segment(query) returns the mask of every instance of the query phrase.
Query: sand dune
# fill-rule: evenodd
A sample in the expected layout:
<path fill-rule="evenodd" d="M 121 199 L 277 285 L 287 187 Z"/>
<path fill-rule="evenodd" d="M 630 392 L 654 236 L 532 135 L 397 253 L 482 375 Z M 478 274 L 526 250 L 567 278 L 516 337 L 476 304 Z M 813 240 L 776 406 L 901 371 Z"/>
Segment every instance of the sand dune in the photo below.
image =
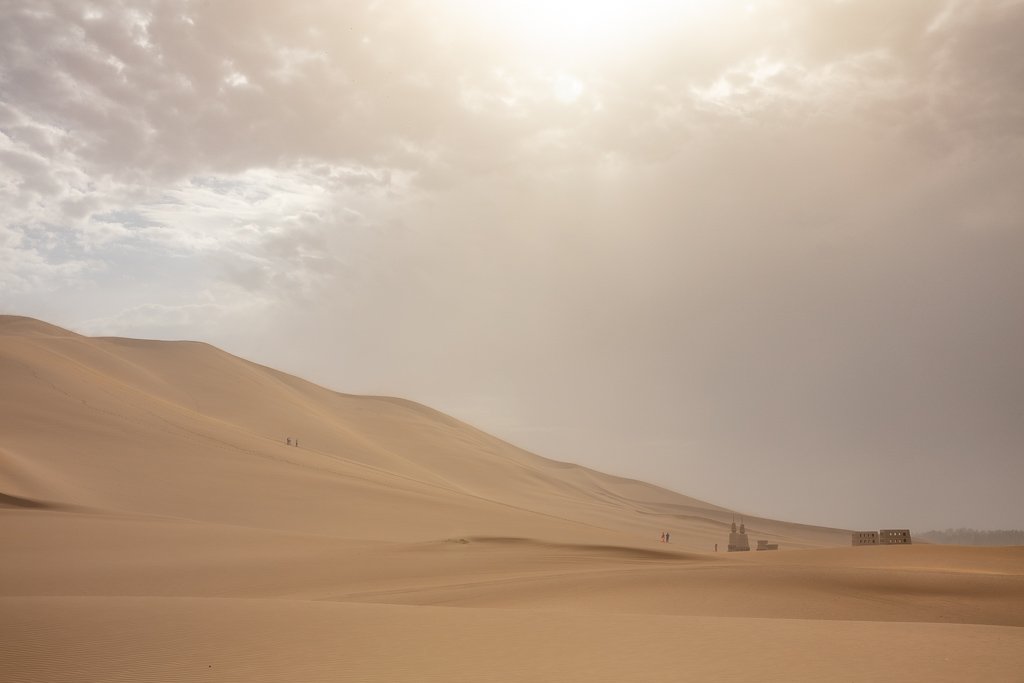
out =
<path fill-rule="evenodd" d="M 22 318 L 0 317 L 0 360 L 6 390 L 0 400 L 0 425 L 5 435 L 0 460 L 8 495 L 108 510 L 162 515 L 291 531 L 388 540 L 426 540 L 453 535 L 500 535 L 566 539 L 604 538 L 608 532 L 655 538 L 662 529 L 677 530 L 679 542 L 704 551 L 719 541 L 733 513 L 666 489 L 535 456 L 432 409 L 401 399 L 342 395 L 238 358 L 201 343 L 86 338 Z M 751 530 L 794 547 L 815 547 L 846 542 L 842 531 L 749 518 Z M 284 445 L 288 436 L 300 438 L 300 449 Z"/>
<path fill-rule="evenodd" d="M 87 338 L 32 319 L 0 315 L 0 614 L 0 681 L 154 680 L 323 681 L 718 680 L 1023 681 L 1024 658 L 1024 549 L 933 546 L 849 548 L 847 532 L 747 516 L 751 535 L 782 543 L 780 553 L 714 554 L 713 543 L 724 544 L 733 512 L 672 491 L 533 455 L 430 408 L 397 398 L 342 395 L 198 343 Z M 674 537 L 670 546 L 657 541 L 666 528 Z"/>

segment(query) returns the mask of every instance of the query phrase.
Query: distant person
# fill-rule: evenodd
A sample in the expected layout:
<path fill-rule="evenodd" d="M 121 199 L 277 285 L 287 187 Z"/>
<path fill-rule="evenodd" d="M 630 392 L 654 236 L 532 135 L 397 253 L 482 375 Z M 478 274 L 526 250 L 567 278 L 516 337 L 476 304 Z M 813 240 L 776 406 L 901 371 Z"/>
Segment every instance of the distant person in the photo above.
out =
<path fill-rule="evenodd" d="M 287 437 L 286 440 L 287 445 L 291 446 L 291 438 L 289 437 Z"/>
<path fill-rule="evenodd" d="M 716 542 L 714 547 L 716 554 L 718 551 L 718 545 Z"/>
<path fill-rule="evenodd" d="M 294 446 L 297 447 L 299 446 L 299 441 L 296 437 Z"/>
<path fill-rule="evenodd" d="M 665 542 L 665 531 L 661 532 L 660 542 Z"/>
<path fill-rule="evenodd" d="M 670 534 L 669 532 L 665 532 L 665 542 L 668 543 L 670 542 Z"/>

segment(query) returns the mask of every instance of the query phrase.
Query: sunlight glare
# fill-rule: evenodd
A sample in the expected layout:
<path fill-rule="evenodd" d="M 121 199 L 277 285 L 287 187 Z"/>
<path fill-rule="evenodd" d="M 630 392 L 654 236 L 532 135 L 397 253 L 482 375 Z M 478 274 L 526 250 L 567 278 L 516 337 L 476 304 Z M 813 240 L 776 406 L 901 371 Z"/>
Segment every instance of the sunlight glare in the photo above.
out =
<path fill-rule="evenodd" d="M 487 2 L 457 2 L 453 8 L 478 29 L 537 60 L 555 59 L 580 61 L 637 43 L 642 43 L 649 36 L 663 29 L 666 24 L 685 16 L 692 19 L 714 5 L 710 0 L 544 0 L 491 0 Z"/>

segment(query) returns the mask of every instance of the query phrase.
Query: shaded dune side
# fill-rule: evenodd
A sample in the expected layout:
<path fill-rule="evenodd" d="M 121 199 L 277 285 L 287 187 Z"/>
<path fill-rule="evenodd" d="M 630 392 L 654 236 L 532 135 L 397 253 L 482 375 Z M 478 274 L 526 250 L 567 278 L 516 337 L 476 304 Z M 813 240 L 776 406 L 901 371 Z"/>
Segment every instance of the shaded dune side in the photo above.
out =
<path fill-rule="evenodd" d="M 54 509 L 58 507 L 48 503 L 18 496 L 11 495 L 0 492 L 0 507 L 20 508 L 29 509 Z"/>
<path fill-rule="evenodd" d="M 481 544 L 485 546 L 509 546 L 518 549 L 535 548 L 547 551 L 562 551 L 578 556 L 592 555 L 607 558 L 613 558 L 623 560 L 688 561 L 707 561 L 707 555 L 649 548 L 640 548 L 617 545 L 576 543 L 554 543 L 532 538 L 516 537 L 473 536 L 466 539 L 457 539 L 461 542 Z"/>

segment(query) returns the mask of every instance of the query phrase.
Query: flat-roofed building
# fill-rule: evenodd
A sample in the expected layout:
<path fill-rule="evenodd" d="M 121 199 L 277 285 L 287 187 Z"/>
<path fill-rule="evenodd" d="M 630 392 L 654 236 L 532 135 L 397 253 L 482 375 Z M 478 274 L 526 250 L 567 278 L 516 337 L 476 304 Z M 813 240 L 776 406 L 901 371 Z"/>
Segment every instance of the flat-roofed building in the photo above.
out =
<path fill-rule="evenodd" d="M 756 550 L 759 551 L 778 550 L 780 546 L 776 543 L 771 543 L 767 540 L 758 540 L 757 543 Z"/>
<path fill-rule="evenodd" d="M 852 546 L 875 545 L 879 545 L 912 544 L 911 532 L 907 529 L 884 529 L 879 531 L 858 531 L 852 532 Z"/>
<path fill-rule="evenodd" d="M 912 544 L 911 534 L 909 529 L 884 529 L 879 531 L 879 544 Z"/>
<path fill-rule="evenodd" d="M 856 531 L 852 533 L 852 546 L 873 545 L 879 545 L 879 531 Z"/>

